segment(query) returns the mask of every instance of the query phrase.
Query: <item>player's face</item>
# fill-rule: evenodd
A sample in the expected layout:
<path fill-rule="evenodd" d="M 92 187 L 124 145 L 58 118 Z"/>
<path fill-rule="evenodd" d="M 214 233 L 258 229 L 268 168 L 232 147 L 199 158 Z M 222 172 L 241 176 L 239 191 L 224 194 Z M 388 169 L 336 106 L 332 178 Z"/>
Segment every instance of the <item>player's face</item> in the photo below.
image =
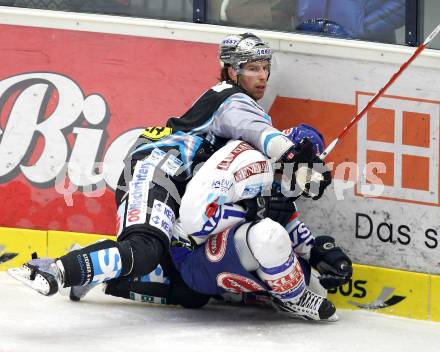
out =
<path fill-rule="evenodd" d="M 257 61 L 253 62 L 247 63 L 237 72 L 233 70 L 233 74 L 231 78 L 235 81 L 238 79 L 238 84 L 243 88 L 256 100 L 262 99 L 265 93 L 267 82 L 270 72 L 270 63 L 267 61 Z"/>

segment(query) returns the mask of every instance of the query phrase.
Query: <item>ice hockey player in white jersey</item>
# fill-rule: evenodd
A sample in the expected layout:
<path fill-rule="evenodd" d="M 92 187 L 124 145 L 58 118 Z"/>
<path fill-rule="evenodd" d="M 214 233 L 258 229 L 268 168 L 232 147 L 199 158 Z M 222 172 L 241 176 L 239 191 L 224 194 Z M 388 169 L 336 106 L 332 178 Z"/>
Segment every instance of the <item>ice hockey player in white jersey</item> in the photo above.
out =
<path fill-rule="evenodd" d="M 300 317 L 316 320 L 336 320 L 335 308 L 327 299 L 306 288 L 310 281 L 311 266 L 317 269 L 321 276 L 320 281 L 325 288 L 333 288 L 348 282 L 351 276 L 351 261 L 330 236 L 313 236 L 310 230 L 301 222 L 293 199 L 299 197 L 293 195 L 290 189 L 283 189 L 283 178 L 290 178 L 280 170 L 275 170 L 269 160 L 262 153 L 243 141 L 231 141 L 215 153 L 200 169 L 188 184 L 180 208 L 180 222 L 176 227 L 175 235 L 180 234 L 181 240 L 196 244 L 195 249 L 191 251 L 176 247 L 171 249 L 173 260 L 183 279 L 191 289 L 205 294 L 218 295 L 225 293 L 268 292 L 278 307 Z M 301 125 L 285 132 L 294 142 L 307 144 L 311 153 L 318 154 L 323 151 L 323 143 L 319 133 L 309 126 Z"/>

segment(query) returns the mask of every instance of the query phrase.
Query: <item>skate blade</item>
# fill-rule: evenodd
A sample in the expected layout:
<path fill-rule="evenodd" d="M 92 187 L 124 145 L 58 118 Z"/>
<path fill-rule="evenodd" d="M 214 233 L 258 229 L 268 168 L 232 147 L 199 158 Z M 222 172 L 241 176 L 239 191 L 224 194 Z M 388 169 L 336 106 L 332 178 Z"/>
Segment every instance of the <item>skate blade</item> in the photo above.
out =
<path fill-rule="evenodd" d="M 335 322 L 339 320 L 339 317 L 336 312 L 334 314 L 327 319 L 321 320 L 319 321 L 328 322 Z"/>
<path fill-rule="evenodd" d="M 275 306 L 275 307 L 279 313 L 293 318 L 298 319 L 309 321 L 318 322 L 318 323 L 322 322 L 326 323 L 327 322 L 335 322 L 339 320 L 339 318 L 336 312 L 333 313 L 333 315 L 326 319 L 322 319 L 320 318 L 316 315 L 309 315 L 304 313 L 296 312 L 286 308 L 278 306 Z"/>
<path fill-rule="evenodd" d="M 58 285 L 55 279 L 51 276 L 43 272 L 38 272 L 35 274 L 35 278 L 31 281 L 31 269 L 25 266 L 19 268 L 12 268 L 7 270 L 7 273 L 13 278 L 36 291 L 41 294 L 46 296 L 50 296 L 54 294 L 58 291 Z"/>
<path fill-rule="evenodd" d="M 330 323 L 338 321 L 339 319 L 338 315 L 335 312 L 333 315 L 326 319 L 321 319 L 307 315 L 295 314 L 297 313 L 289 312 L 283 312 L 281 313 L 285 313 L 293 318 L 309 321 L 312 321 L 318 323 Z"/>

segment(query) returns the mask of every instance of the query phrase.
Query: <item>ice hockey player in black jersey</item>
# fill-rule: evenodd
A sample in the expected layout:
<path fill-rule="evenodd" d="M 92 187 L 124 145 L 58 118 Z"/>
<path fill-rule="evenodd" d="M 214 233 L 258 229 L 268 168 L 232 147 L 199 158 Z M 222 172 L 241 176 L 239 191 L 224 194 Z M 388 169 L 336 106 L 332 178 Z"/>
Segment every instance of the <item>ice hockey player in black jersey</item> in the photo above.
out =
<path fill-rule="evenodd" d="M 47 295 L 56 292 L 59 288 L 102 283 L 122 277 L 136 278 L 151 273 L 168 252 L 174 225 L 179 213 L 180 200 L 196 166 L 229 140 L 241 140 L 248 143 L 267 157 L 285 165 L 308 163 L 320 166 L 317 175 L 302 192 L 314 199 L 318 199 L 331 182 L 330 174 L 323 162 L 292 141 L 271 125 L 271 118 L 257 102 L 264 96 L 270 72 L 272 51 L 268 45 L 255 35 L 246 33 L 238 36 L 228 36 L 220 45 L 220 59 L 223 63 L 222 78 L 226 79 L 203 94 L 181 118 L 170 118 L 165 128 L 147 128 L 126 161 L 126 166 L 120 178 L 116 192 L 119 228 L 116 241 L 105 240 L 71 252 L 49 263 L 51 281 L 42 269 L 48 260 L 34 260 L 30 269 L 25 270 L 22 279 L 27 280 L 40 292 Z M 292 187 L 297 181 L 292 177 Z"/>

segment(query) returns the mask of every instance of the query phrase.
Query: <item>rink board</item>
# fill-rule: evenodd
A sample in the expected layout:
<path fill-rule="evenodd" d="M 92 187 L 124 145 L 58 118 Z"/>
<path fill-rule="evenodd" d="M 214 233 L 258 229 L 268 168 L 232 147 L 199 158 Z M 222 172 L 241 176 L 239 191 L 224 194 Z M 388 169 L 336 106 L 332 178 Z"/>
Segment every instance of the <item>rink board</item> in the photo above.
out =
<path fill-rule="evenodd" d="M 355 264 L 353 276 L 349 283 L 341 287 L 334 293 L 329 294 L 330 300 L 335 303 L 338 307 L 348 309 L 361 309 L 399 316 L 423 320 L 431 319 L 438 321 L 438 316 L 435 312 L 440 305 L 439 300 L 429 300 L 435 293 L 430 281 L 438 281 L 439 277 L 431 275 Z"/>
<path fill-rule="evenodd" d="M 359 309 L 415 319 L 440 321 L 440 276 L 431 275 L 355 264 L 352 280 L 334 293 L 329 293 L 329 298 L 339 308 L 358 310 Z M 0 265 L 0 272 L 8 268 L 18 266 L 30 258 L 32 252 L 36 251 L 41 256 L 57 257 L 67 253 L 74 244 L 85 246 L 107 238 L 114 240 L 114 236 L 54 231 L 21 230 L 6 228 L 0 228 L 0 242 L 4 244 L 6 252 L 20 253 L 13 259 Z"/>
<path fill-rule="evenodd" d="M 435 321 L 440 322 L 440 276 L 431 276 L 431 281 L 430 302 L 430 316 L 431 320 Z"/>
<path fill-rule="evenodd" d="M 110 239 L 115 239 L 115 236 L 110 236 L 93 234 L 75 233 L 66 232 L 58 231 L 48 231 L 48 249 L 47 249 L 49 257 L 58 257 L 63 255 L 70 251 L 71 247 L 75 245 L 79 245 L 83 247 L 91 244 L 101 240 Z"/>

